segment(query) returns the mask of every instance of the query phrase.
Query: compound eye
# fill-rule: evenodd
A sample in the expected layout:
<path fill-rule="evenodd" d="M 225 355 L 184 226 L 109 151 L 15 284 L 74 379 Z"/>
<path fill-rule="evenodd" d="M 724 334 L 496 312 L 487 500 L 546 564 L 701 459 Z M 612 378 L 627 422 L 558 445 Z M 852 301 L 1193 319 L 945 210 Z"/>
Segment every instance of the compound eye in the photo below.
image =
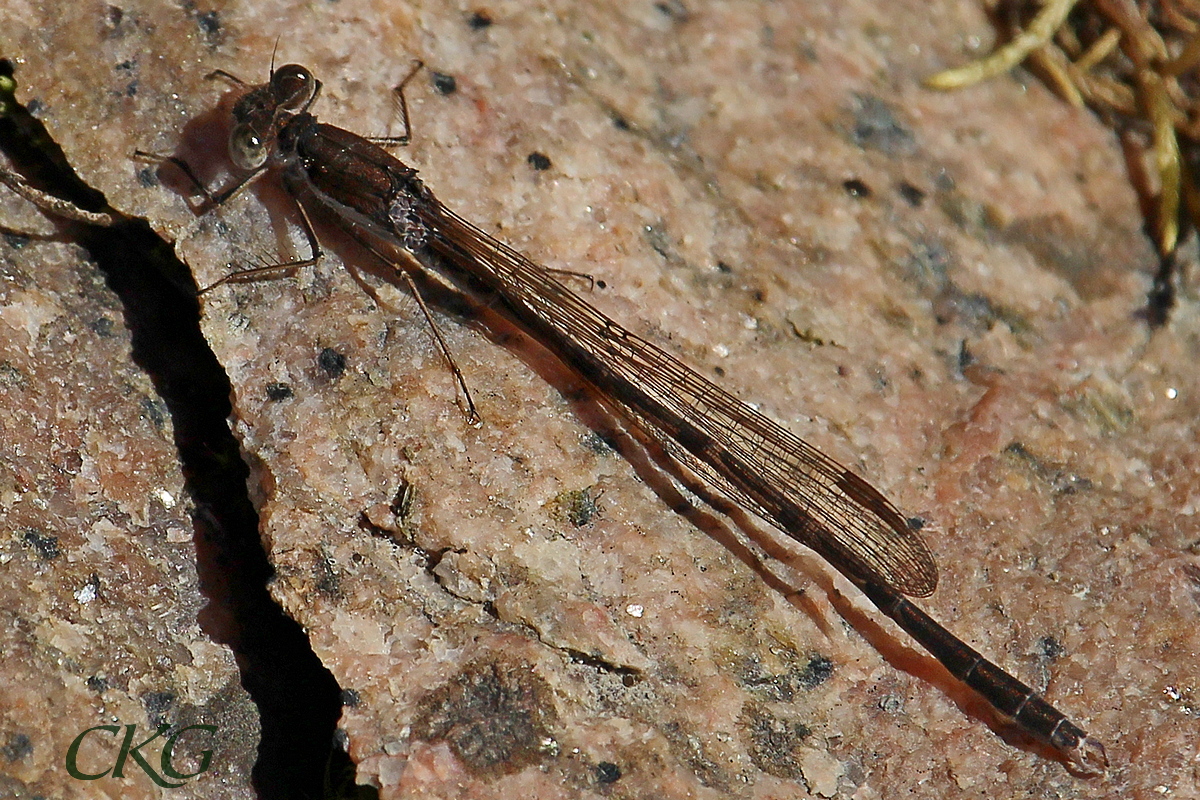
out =
<path fill-rule="evenodd" d="M 262 137 L 249 125 L 239 124 L 232 129 L 229 144 L 229 154 L 235 165 L 244 170 L 254 170 L 263 166 L 269 155 L 268 147 Z"/>
<path fill-rule="evenodd" d="M 289 64 L 275 71 L 271 79 L 272 92 L 277 102 L 281 107 L 291 110 L 301 110 L 312 100 L 316 92 L 317 83 L 315 78 L 306 67 L 295 64 Z"/>

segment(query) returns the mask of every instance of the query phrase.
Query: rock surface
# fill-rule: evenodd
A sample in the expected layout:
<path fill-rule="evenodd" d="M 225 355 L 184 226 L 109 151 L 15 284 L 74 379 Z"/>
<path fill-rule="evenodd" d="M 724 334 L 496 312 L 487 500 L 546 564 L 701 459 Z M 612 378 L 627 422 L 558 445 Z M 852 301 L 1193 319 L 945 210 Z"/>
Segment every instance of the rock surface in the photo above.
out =
<path fill-rule="evenodd" d="M 134 148 L 183 154 L 205 180 L 221 180 L 216 101 L 226 87 L 201 78 L 216 67 L 262 81 L 278 36 L 277 63 L 305 62 L 325 83 L 317 114 L 366 135 L 389 130 L 387 90 L 421 57 L 430 71 L 409 94 L 416 142 L 400 155 L 457 212 L 547 266 L 586 272 L 605 283 L 587 294 L 605 312 L 696 367 L 860 474 L 921 520 L 941 568 L 940 590 L 921 605 L 983 653 L 1036 687 L 1109 748 L 1111 774 L 1084 782 L 1005 729 L 964 689 L 813 556 L 774 562 L 768 533 L 708 512 L 630 442 L 569 374 L 486 306 L 439 303 L 436 316 L 485 420 L 473 429 L 456 404 L 456 389 L 413 302 L 359 251 L 331 236 L 327 260 L 288 279 L 225 286 L 204 297 L 206 333 L 234 388 L 233 426 L 245 452 L 279 602 L 301 624 L 348 699 L 341 725 L 360 780 L 389 797 L 1099 797 L 1197 794 L 1197 517 L 1198 305 L 1187 291 L 1167 327 L 1151 332 L 1139 316 L 1155 266 L 1117 142 L 1095 118 L 1011 77 L 949 96 L 920 89 L 920 78 L 973 55 L 968 42 L 991 35 L 979 3 L 707 4 L 499 3 L 477 8 L 345 1 L 321 6 L 229 5 L 212 14 L 140 7 L 84 25 L 27 17 L 18 76 L 73 164 L 119 208 L 176 237 L 203 286 L 241 265 L 304 246 L 285 196 L 257 188 L 197 224 L 179 193 L 139 184 Z M 5 335 L 41 335 L 5 276 Z M 81 586 L 38 565 L 37 546 L 9 545 L 61 597 Z M 77 421 L 44 436 L 71 444 Z M 28 605 L 41 595 L 9 582 Z"/>

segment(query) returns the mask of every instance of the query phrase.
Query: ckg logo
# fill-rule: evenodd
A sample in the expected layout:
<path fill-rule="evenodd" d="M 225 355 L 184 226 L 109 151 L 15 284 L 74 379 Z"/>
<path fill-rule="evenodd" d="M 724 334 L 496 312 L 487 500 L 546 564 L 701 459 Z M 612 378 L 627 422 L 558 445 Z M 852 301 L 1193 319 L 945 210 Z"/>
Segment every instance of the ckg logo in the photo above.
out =
<path fill-rule="evenodd" d="M 134 744 L 137 725 L 125 725 L 124 737 L 112 766 L 101 772 L 89 772 L 84 769 L 97 769 L 99 765 L 89 764 L 82 768 L 78 762 L 80 746 L 89 735 L 101 736 L 104 731 L 114 737 L 121 733 L 121 727 L 117 725 L 103 725 L 90 728 L 82 732 L 74 739 L 67 752 L 66 767 L 70 776 L 78 780 L 96 780 L 110 775 L 115 778 L 123 778 L 127 760 L 131 759 L 156 785 L 166 788 L 178 788 L 184 785 L 184 781 L 200 775 L 209 768 L 213 750 L 207 749 L 199 752 L 199 768 L 193 773 L 180 773 L 172 763 L 178 739 L 190 731 L 204 731 L 211 735 L 215 734 L 217 729 L 215 725 L 190 725 L 177 731 L 163 742 L 158 772 L 141 752 L 142 748 L 162 737 L 172 729 L 170 725 L 161 725 L 153 735 L 138 744 Z M 174 780 L 179 783 L 168 782 L 167 778 Z"/>

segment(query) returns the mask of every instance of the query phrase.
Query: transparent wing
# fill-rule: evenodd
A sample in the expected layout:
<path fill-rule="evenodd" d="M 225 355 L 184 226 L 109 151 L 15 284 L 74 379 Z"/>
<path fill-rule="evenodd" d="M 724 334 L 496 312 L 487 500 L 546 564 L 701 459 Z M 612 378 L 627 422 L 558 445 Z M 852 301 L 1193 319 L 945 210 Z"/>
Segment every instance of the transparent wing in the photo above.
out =
<path fill-rule="evenodd" d="M 498 293 L 522 322 L 543 335 L 541 339 L 626 410 L 630 417 L 674 457 L 736 501 L 819 554 L 849 576 L 871 577 L 912 596 L 929 596 L 937 586 L 937 568 L 925 543 L 888 500 L 861 478 L 666 353 L 603 315 L 535 264 L 434 201 L 417 207 L 426 229 L 432 232 L 425 247 L 452 265 L 470 259 L 470 273 Z"/>

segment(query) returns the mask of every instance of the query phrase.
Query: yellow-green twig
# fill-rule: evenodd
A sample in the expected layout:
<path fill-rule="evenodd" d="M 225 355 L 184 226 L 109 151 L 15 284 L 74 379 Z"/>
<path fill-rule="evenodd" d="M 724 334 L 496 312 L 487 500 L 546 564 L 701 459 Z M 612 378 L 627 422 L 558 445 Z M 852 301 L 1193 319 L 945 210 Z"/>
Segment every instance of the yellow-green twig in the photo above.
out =
<path fill-rule="evenodd" d="M 958 88 L 980 82 L 1002 74 L 1016 66 L 1032 52 L 1048 43 L 1079 0 L 1049 0 L 1043 8 L 1034 18 L 1026 30 L 1020 32 L 1010 41 L 987 56 L 963 66 L 938 73 L 926 79 L 925 84 L 931 88 L 946 90 Z"/>

